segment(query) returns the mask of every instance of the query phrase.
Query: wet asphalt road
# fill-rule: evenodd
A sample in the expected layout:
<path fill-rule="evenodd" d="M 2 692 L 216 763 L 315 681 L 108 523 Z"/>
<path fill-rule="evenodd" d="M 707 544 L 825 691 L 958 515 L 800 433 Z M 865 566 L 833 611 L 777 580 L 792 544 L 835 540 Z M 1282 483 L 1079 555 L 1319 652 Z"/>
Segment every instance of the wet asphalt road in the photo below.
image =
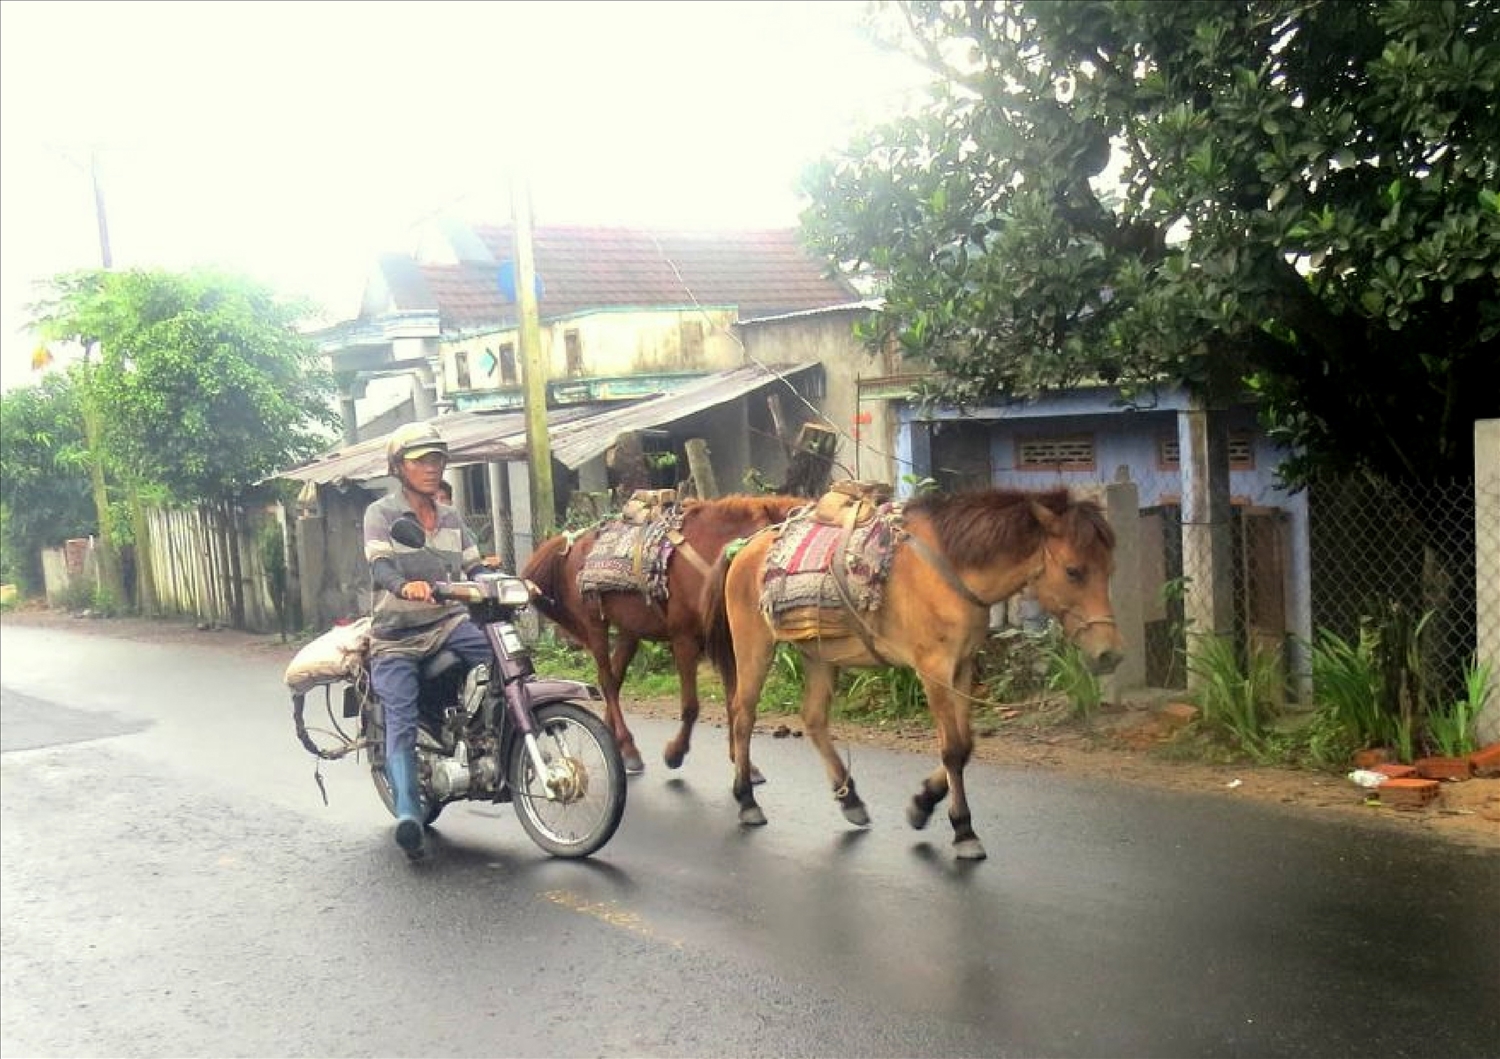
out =
<path fill-rule="evenodd" d="M 632 782 L 626 820 L 612 843 L 589 862 L 551 861 L 530 844 L 506 807 L 449 806 L 440 821 L 435 857 L 415 867 L 400 857 L 361 763 L 325 764 L 326 807 L 313 780 L 313 761 L 295 741 L 279 663 L 211 649 L 158 646 L 7 625 L 0 637 L 0 1046 L 5 1055 L 1030 1056 L 1500 1056 L 1500 857 L 1387 830 L 1311 822 L 1265 808 L 1018 770 L 971 768 L 976 825 L 992 856 L 977 866 L 952 861 L 946 819 L 913 833 L 901 812 L 930 759 L 856 748 L 852 765 L 875 821 L 863 832 L 843 823 L 810 747 L 801 740 L 757 740 L 769 827 L 747 832 L 736 825 L 721 729 L 703 725 L 685 769 L 672 774 L 655 760 Z M 633 726 L 648 755 L 658 754 L 670 728 L 643 720 Z"/>

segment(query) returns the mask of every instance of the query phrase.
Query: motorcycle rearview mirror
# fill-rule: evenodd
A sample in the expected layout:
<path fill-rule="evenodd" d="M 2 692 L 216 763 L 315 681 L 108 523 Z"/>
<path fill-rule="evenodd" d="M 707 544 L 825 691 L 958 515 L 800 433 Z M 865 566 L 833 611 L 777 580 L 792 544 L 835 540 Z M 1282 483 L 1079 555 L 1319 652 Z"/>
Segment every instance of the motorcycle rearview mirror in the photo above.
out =
<path fill-rule="evenodd" d="M 405 547 L 417 549 L 426 547 L 427 543 L 426 533 L 418 521 L 410 515 L 402 515 L 395 520 L 391 527 L 391 538 Z"/>

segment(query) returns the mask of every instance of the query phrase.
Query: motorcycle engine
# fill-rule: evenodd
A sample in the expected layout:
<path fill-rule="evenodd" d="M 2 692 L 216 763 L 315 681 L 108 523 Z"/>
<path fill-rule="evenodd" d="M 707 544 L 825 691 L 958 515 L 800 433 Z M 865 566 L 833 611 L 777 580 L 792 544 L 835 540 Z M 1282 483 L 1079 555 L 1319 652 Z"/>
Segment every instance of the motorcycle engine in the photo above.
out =
<path fill-rule="evenodd" d="M 494 757 L 486 755 L 463 761 L 457 757 L 436 757 L 431 763 L 431 786 L 434 793 L 441 801 L 468 796 L 471 791 L 493 791 L 499 782 L 498 764 Z"/>
<path fill-rule="evenodd" d="M 432 762 L 431 785 L 434 793 L 439 799 L 444 800 L 463 796 L 467 794 L 471 783 L 471 772 L 466 762 L 449 758 L 437 758 Z"/>

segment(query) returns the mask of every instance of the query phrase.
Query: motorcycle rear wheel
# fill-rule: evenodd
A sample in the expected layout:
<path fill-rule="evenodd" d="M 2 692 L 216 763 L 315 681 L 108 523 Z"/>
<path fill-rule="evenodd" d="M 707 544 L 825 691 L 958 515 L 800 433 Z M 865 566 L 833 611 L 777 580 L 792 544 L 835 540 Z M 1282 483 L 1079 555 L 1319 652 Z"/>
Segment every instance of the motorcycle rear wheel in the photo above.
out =
<path fill-rule="evenodd" d="M 546 776 L 538 774 L 521 738 L 512 743 L 506 765 L 506 778 L 512 793 L 513 806 L 527 835 L 546 852 L 559 858 L 579 858 L 589 856 L 608 843 L 622 819 L 626 800 L 626 778 L 621 754 L 611 732 L 599 717 L 582 704 L 557 701 L 536 710 L 538 743 L 550 769 L 563 778 L 558 791 L 548 791 Z"/>

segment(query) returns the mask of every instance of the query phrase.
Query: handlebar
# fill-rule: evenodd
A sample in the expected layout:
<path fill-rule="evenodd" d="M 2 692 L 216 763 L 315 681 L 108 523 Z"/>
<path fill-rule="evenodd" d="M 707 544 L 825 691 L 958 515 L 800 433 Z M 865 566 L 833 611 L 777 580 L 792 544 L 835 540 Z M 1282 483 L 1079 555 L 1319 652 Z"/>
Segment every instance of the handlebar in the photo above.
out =
<path fill-rule="evenodd" d="M 530 583 L 521 578 L 506 574 L 495 574 L 481 573 L 471 580 L 459 581 L 431 581 L 433 597 L 441 601 L 454 601 L 470 604 L 492 602 L 519 608 L 529 604 L 532 596 Z"/>

